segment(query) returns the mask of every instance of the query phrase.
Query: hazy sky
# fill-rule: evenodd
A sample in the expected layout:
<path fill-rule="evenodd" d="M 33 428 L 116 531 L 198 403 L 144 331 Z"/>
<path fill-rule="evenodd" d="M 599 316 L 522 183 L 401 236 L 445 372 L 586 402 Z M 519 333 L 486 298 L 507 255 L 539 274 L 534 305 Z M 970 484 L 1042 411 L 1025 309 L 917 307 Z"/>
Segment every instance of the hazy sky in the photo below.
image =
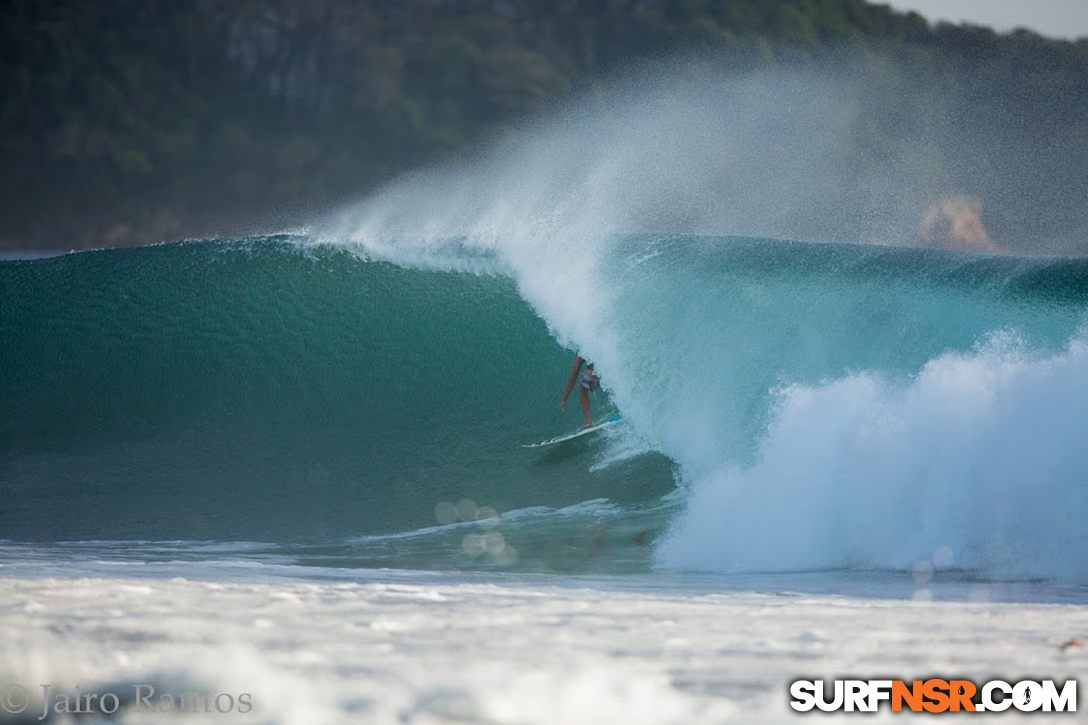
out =
<path fill-rule="evenodd" d="M 931 20 L 966 21 L 974 24 L 991 26 L 999 30 L 1010 30 L 1017 27 L 1027 27 L 1043 35 L 1066 38 L 1088 37 L 1088 0 L 878 0 L 901 10 L 914 10 Z"/>

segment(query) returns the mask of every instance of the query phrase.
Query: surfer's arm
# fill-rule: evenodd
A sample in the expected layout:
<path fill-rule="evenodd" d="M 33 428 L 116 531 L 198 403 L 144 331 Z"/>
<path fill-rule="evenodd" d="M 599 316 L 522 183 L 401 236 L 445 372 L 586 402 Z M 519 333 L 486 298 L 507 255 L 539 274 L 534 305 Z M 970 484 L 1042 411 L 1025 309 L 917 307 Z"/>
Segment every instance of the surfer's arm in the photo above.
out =
<path fill-rule="evenodd" d="M 571 372 L 564 390 L 561 402 L 561 408 L 565 408 L 567 400 L 577 381 L 579 373 L 584 361 L 580 355 L 576 355 Z"/>

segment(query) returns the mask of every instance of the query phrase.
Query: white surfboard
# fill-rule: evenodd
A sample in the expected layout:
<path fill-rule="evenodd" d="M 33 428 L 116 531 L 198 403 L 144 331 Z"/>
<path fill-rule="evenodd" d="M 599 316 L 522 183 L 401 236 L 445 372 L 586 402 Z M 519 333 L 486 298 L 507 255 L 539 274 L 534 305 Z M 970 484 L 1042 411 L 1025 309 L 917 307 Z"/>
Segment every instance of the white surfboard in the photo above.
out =
<path fill-rule="evenodd" d="M 611 416 L 604 421 L 590 427 L 581 429 L 573 433 L 560 436 L 536 443 L 527 444 L 523 444 L 521 448 L 537 448 L 549 446 L 578 438 L 618 424 L 622 420 L 620 415 L 616 414 Z"/>

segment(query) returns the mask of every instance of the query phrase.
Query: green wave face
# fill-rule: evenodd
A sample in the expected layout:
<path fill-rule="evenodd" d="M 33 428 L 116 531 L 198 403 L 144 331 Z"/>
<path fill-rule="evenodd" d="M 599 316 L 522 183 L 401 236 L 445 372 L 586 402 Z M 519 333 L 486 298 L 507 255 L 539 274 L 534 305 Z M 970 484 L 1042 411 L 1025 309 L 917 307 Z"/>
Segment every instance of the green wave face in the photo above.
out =
<path fill-rule="evenodd" d="M 572 357 L 523 297 L 525 281 L 500 274 L 410 269 L 365 259 L 351 249 L 289 238 L 185 243 L 0 263 L 0 369 L 4 381 L 0 420 L 0 538 L 34 541 L 140 539 L 274 542 L 325 560 L 368 565 L 563 569 L 647 567 L 656 541 L 685 508 L 686 486 L 719 467 L 757 465 L 782 386 L 815 385 L 859 371 L 873 371 L 892 380 L 908 379 L 936 355 L 970 351 L 997 331 L 1013 332 L 1034 355 L 1057 353 L 1075 336 L 1088 308 L 1088 264 L 1080 260 L 981 258 L 925 251 L 735 239 L 637 236 L 614 239 L 595 273 L 604 290 L 584 312 L 610 329 L 606 356 L 597 360 L 606 391 L 593 401 L 597 413 L 618 409 L 629 423 L 623 433 L 533 452 L 519 447 L 577 426 L 577 403 L 561 415 L 557 405 Z M 486 555 L 497 533 L 517 558 Z M 503 514 L 495 523 L 476 523 L 481 507 Z"/>
<path fill-rule="evenodd" d="M 660 460 L 637 472 L 590 472 L 586 457 L 572 450 L 532 456 L 518 447 L 576 425 L 575 413 L 559 415 L 558 401 L 571 361 L 503 277 L 409 271 L 329 248 L 305 250 L 287 241 L 248 244 L 192 243 L 82 254 L 2 265 L 5 391 L 0 464 L 7 491 L 0 530 L 13 539 L 194 539 L 292 541 L 405 530 L 435 524 L 435 504 L 467 498 L 500 511 L 535 505 L 563 506 L 602 496 L 618 501 L 645 500 L 672 487 L 667 465 Z"/>

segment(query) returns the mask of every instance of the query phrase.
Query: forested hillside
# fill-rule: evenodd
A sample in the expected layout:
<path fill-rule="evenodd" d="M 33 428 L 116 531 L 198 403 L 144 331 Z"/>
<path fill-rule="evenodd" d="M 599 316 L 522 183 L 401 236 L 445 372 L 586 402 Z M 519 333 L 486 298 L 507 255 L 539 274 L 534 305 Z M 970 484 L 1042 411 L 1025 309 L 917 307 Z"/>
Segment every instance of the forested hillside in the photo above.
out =
<path fill-rule="evenodd" d="M 1023 31 L 1001 36 L 982 28 L 927 25 L 923 19 L 857 0 L 561 0 L 525 3 L 501 0 L 196 0 L 159 1 L 5 0 L 0 12 L 0 246 L 58 248 L 114 244 L 281 227 L 360 194 L 407 168 L 450 157 L 577 92 L 590 90 L 637 59 L 668 56 L 714 57 L 725 69 L 758 68 L 844 55 L 874 68 L 887 85 L 865 141 L 876 155 L 898 143 L 889 105 L 915 103 L 917 114 L 957 114 L 1034 183 L 986 203 L 1004 215 L 993 221 L 1014 241 L 1037 235 L 1075 237 L 1088 231 L 1088 92 L 1088 42 L 1058 42 Z M 948 193 L 978 194 L 972 182 L 1003 170 L 956 158 L 956 139 L 946 135 L 918 153 L 932 161 Z M 956 103 L 937 105 L 896 92 L 909 79 Z"/>

